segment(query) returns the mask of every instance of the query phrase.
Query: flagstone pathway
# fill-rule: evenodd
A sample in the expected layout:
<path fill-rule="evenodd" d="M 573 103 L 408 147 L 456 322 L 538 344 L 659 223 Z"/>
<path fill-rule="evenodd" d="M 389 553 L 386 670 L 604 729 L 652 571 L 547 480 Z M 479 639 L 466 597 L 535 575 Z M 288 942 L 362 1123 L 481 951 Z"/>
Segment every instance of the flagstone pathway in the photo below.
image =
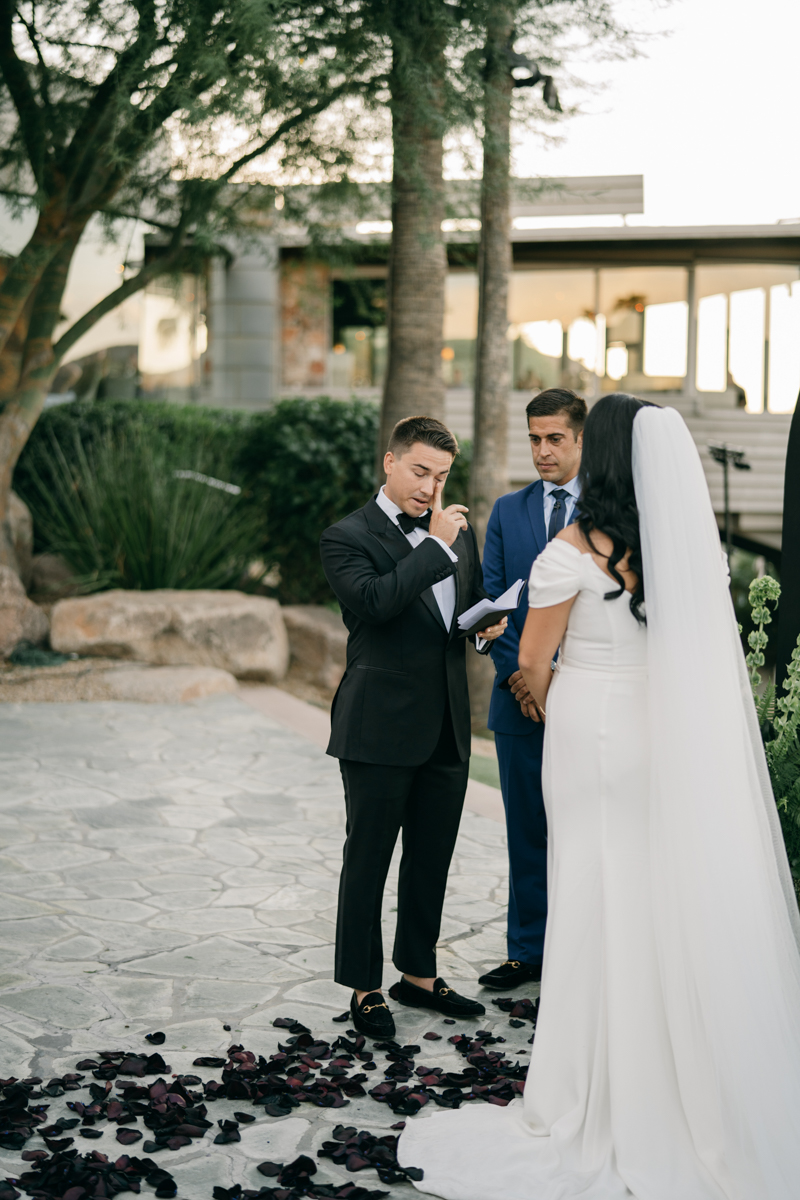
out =
<path fill-rule="evenodd" d="M 110 1047 L 150 1053 L 144 1034 L 163 1029 L 167 1039 L 159 1049 L 173 1073 L 191 1072 L 195 1056 L 222 1054 L 232 1042 L 268 1056 L 286 1036 L 272 1021 L 292 1016 L 329 1041 L 349 1028 L 330 1021 L 347 1008 L 348 993 L 332 982 L 335 905 L 343 835 L 343 801 L 337 764 L 313 742 L 248 707 L 235 695 L 175 706 L 111 703 L 0 705 L 0 1077 L 38 1075 L 46 1079 L 75 1070 L 76 1062 Z M 175 1175 L 182 1200 L 210 1200 L 213 1186 L 256 1188 L 269 1184 L 254 1168 L 263 1159 L 289 1162 L 300 1153 L 314 1154 L 339 1122 L 383 1134 L 399 1118 L 367 1096 L 339 1110 L 303 1105 L 286 1118 L 257 1117 L 235 1145 L 215 1145 L 211 1136 L 159 1157 L 159 1164 Z M 504 930 L 507 881 L 504 828 L 494 820 L 465 811 L 448 889 L 439 962 L 442 976 L 474 996 L 480 970 L 505 958 Z M 445 1038 L 458 1030 L 436 1017 L 401 1008 L 396 1014 L 400 1043 L 418 1042 L 427 1030 L 443 1035 L 424 1055 L 426 1065 L 458 1071 L 461 1060 Z M 486 1028 L 509 1037 L 507 1054 L 524 1062 L 529 1026 L 516 1032 L 483 992 L 488 1014 L 463 1032 Z M 352 1176 L 322 1159 L 316 1180 L 381 1188 L 373 1169 Z M 391 949 L 397 869 L 395 860 L 385 898 L 385 944 Z M 0 1177 L 20 1174 L 19 1152 L 1 1150 Z M 120 1153 L 110 1126 L 101 1138 L 78 1149 Z M 208 1119 L 228 1118 L 237 1104 L 220 1100 Z M 48 1120 L 65 1114 L 68 1095 L 52 1104 Z M 415 1194 L 409 1183 L 391 1187 L 392 1198 Z M 220 1072 L 194 1069 L 206 1079 Z M 397 974 L 387 963 L 386 984 Z"/>

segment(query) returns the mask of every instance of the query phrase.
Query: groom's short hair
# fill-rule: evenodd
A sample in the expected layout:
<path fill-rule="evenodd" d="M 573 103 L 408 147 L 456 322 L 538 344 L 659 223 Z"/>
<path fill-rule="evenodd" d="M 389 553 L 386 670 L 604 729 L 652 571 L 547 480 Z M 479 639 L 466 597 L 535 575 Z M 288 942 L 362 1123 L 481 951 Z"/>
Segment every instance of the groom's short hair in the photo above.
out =
<path fill-rule="evenodd" d="M 399 421 L 395 426 L 390 436 L 387 450 L 399 458 L 416 443 L 421 443 L 437 450 L 443 451 L 455 457 L 459 452 L 457 440 L 451 431 L 438 419 L 425 416 L 412 416 Z"/>
<path fill-rule="evenodd" d="M 559 387 L 543 390 L 529 402 L 526 408 L 526 416 L 529 422 L 531 418 L 551 416 L 563 413 L 569 425 L 576 437 L 582 431 L 587 415 L 587 406 L 585 401 L 570 389 Z"/>

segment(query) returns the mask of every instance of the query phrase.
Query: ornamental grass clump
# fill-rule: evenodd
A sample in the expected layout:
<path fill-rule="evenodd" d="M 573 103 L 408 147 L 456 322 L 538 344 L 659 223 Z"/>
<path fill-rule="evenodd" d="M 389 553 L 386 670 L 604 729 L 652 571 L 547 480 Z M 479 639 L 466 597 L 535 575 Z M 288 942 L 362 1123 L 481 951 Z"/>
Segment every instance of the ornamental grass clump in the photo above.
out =
<path fill-rule="evenodd" d="M 757 710 L 773 792 L 777 806 L 788 857 L 796 889 L 800 895 L 800 741 L 797 736 L 800 725 L 800 638 L 792 654 L 783 685 L 786 695 L 778 697 L 774 683 L 768 683 L 762 695 L 756 691 L 761 682 L 759 670 L 765 663 L 764 652 L 768 638 L 764 627 L 773 620 L 767 602 L 777 603 L 782 592 L 779 583 L 769 575 L 752 581 L 749 596 L 755 628 L 747 637 L 751 650 L 746 659 Z"/>
<path fill-rule="evenodd" d="M 86 445 L 76 433 L 72 446 L 65 447 L 53 436 L 48 447 L 41 447 L 29 474 L 27 496 L 38 534 L 51 552 L 62 554 L 74 571 L 76 584 L 85 592 L 114 588 L 137 589 L 175 588 L 184 589 L 237 587 L 252 561 L 263 555 L 264 525 L 262 513 L 242 500 L 237 487 L 230 482 L 228 455 L 211 459 L 207 442 L 189 438 L 169 442 L 144 423 L 119 431 L 107 430 Z"/>

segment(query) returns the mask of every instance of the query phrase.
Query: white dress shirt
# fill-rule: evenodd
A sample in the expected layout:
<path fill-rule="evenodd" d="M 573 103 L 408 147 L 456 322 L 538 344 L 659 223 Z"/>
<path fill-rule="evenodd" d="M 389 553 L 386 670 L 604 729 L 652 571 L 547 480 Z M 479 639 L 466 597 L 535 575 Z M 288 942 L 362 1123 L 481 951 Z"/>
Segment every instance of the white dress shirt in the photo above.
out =
<path fill-rule="evenodd" d="M 580 489 L 577 476 L 565 484 L 558 484 L 550 482 L 544 482 L 544 494 L 543 501 L 545 530 L 548 530 L 555 502 L 552 493 L 560 488 L 570 493 L 564 502 L 566 507 L 565 526 L 571 519 L 580 495 Z"/>
<path fill-rule="evenodd" d="M 451 576 L 432 585 L 432 590 L 447 630 L 450 631 L 456 604 L 456 587 L 455 576 Z M 412 547 L 417 546 L 430 537 L 440 545 L 453 562 L 458 562 L 458 557 L 442 539 L 430 534 L 422 528 L 417 527 L 404 535 Z M 386 496 L 383 486 L 376 495 L 376 503 L 395 525 L 399 527 L 398 514 L 403 510 Z"/>

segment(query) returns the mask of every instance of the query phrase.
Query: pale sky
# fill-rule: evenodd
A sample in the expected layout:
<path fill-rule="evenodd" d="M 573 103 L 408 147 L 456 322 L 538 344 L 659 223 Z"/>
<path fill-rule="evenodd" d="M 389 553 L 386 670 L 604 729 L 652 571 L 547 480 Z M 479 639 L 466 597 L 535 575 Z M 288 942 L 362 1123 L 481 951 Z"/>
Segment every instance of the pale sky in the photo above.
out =
<path fill-rule="evenodd" d="M 667 32 L 646 44 L 644 56 L 635 61 L 596 63 L 582 69 L 583 78 L 606 87 L 581 101 L 585 113 L 562 123 L 563 145 L 546 148 L 532 137 L 517 152 L 518 175 L 644 174 L 645 214 L 630 221 L 639 224 L 707 224 L 768 223 L 787 218 L 800 218 L 800 189 L 798 51 L 800 44 L 800 3 L 796 0 L 679 0 L 657 5 L 649 0 L 626 0 L 615 8 L 635 28 Z"/>

